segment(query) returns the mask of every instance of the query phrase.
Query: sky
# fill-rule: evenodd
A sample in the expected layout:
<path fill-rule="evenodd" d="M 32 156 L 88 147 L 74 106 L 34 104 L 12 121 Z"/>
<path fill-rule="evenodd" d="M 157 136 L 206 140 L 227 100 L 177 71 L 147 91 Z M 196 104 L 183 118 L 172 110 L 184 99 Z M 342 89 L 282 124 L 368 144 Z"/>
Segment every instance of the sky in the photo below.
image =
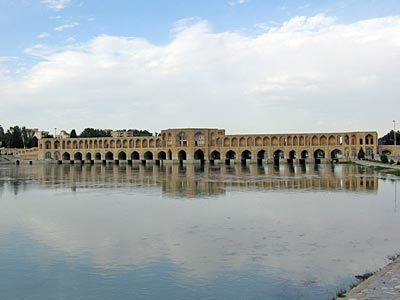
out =
<path fill-rule="evenodd" d="M 192 127 L 225 128 L 228 134 L 244 133 L 336 132 L 374 130 L 381 136 L 393 129 L 395 119 L 400 127 L 400 0 L 282 1 L 252 0 L 215 0 L 211 1 L 163 0 L 134 1 L 54 0 L 0 0 L 0 124 L 5 128 L 15 125 L 52 131 L 75 129 L 79 132 L 87 127 L 121 129 L 135 128 L 158 132 L 163 129 Z"/>

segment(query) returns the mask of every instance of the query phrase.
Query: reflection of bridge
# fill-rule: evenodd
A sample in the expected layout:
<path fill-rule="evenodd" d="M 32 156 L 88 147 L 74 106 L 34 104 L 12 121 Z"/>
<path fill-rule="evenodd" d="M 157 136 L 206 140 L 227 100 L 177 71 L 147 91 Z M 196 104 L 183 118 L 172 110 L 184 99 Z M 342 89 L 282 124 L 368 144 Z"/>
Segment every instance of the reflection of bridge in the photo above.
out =
<path fill-rule="evenodd" d="M 276 134 L 226 135 L 225 130 L 217 129 L 173 129 L 163 130 L 159 136 L 143 137 L 95 138 L 46 138 L 39 140 L 39 160 L 66 162 L 82 162 L 91 163 L 112 161 L 118 163 L 124 162 L 128 163 L 141 162 L 187 162 L 237 163 L 290 162 L 326 162 L 337 160 L 356 158 L 361 148 L 367 157 L 372 157 L 377 151 L 377 132 L 319 133 L 295 134 Z"/>
<path fill-rule="evenodd" d="M 54 185 L 60 188 L 82 189 L 95 187 L 100 188 L 145 189 L 151 186 L 159 186 L 163 192 L 175 197 L 197 197 L 224 194 L 227 189 L 241 189 L 302 190 L 359 191 L 370 192 L 378 190 L 378 180 L 371 169 L 367 169 L 360 173 L 360 167 L 353 165 L 293 165 L 289 164 L 261 166 L 254 165 L 244 166 L 239 165 L 229 166 L 214 166 L 206 165 L 202 167 L 198 165 L 190 164 L 183 166 L 169 164 L 164 166 L 150 165 L 137 165 L 133 166 L 123 165 L 67 165 L 47 165 L 37 166 L 37 173 L 32 173 L 32 168 L 22 166 L 19 170 L 19 175 L 23 176 L 25 170 L 30 177 L 38 180 L 39 184 L 50 187 Z M 33 180 L 17 182 L 15 189 L 26 189 L 25 184 L 32 184 Z"/>

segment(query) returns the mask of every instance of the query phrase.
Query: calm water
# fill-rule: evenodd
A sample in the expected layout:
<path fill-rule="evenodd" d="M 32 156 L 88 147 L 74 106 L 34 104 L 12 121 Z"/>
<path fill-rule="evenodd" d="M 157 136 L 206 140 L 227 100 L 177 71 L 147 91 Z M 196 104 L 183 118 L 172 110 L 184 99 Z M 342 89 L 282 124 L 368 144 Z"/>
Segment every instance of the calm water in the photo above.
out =
<path fill-rule="evenodd" d="M 43 165 L 39 166 L 0 166 L 0 299 L 41 299 L 266 299 L 283 300 L 304 299 L 317 300 L 332 299 L 336 291 L 355 282 L 354 275 L 375 270 L 388 262 L 387 256 L 400 252 L 400 214 L 396 197 L 397 178 L 390 175 L 380 175 L 364 168 L 349 165 L 289 166 L 212 167 L 146 166 L 113 166 Z"/>

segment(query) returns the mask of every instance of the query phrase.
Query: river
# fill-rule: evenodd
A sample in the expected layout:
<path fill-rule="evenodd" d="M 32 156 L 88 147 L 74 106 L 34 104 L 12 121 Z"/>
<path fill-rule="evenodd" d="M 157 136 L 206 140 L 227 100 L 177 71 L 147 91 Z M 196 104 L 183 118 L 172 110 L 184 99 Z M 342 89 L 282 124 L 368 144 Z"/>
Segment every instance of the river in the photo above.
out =
<path fill-rule="evenodd" d="M 354 275 L 376 270 L 388 263 L 388 256 L 400 253 L 400 216 L 396 191 L 399 178 L 393 175 L 381 174 L 360 165 L 320 165 L 215 166 L 141 165 L 40 165 L 0 166 L 0 299 L 15 300 L 96 299 L 212 299 L 331 300 L 337 291 L 356 282 Z"/>

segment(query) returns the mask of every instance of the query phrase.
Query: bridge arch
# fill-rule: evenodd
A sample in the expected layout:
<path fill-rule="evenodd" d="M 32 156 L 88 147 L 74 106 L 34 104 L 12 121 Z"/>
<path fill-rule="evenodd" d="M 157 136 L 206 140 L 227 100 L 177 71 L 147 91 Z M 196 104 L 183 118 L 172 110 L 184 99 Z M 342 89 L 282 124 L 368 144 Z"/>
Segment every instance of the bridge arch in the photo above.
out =
<path fill-rule="evenodd" d="M 262 141 L 261 137 L 257 136 L 255 139 L 255 145 L 258 146 L 262 146 Z"/>
<path fill-rule="evenodd" d="M 291 150 L 289 153 L 289 159 L 296 159 L 297 157 L 297 155 L 295 150 Z"/>
<path fill-rule="evenodd" d="M 313 136 L 311 140 L 311 144 L 314 146 L 317 146 L 318 144 L 318 137 L 317 136 Z"/>
<path fill-rule="evenodd" d="M 199 149 L 195 151 L 194 154 L 194 158 L 195 160 L 199 160 L 203 161 L 204 159 L 204 152 L 201 150 Z"/>
<path fill-rule="evenodd" d="M 266 150 L 261 150 L 257 152 L 257 159 L 267 159 L 268 155 Z"/>
<path fill-rule="evenodd" d="M 273 157 L 277 160 L 278 159 L 283 159 L 284 157 L 284 153 L 281 149 L 277 149 L 279 150 L 274 151 Z"/>
<path fill-rule="evenodd" d="M 147 160 L 153 160 L 153 153 L 149 151 L 146 151 L 144 154 L 144 159 Z"/>
<path fill-rule="evenodd" d="M 99 152 L 98 151 L 95 155 L 95 160 L 98 160 L 96 161 L 101 160 L 101 153 Z"/>
<path fill-rule="evenodd" d="M 299 144 L 300 146 L 304 146 L 305 144 L 304 140 L 304 136 L 300 136 L 299 139 Z"/>
<path fill-rule="evenodd" d="M 166 153 L 164 151 L 160 151 L 157 156 L 158 159 L 161 160 L 166 160 Z"/>
<path fill-rule="evenodd" d="M 366 157 L 373 157 L 373 149 L 370 147 L 366 147 L 366 154 L 365 152 Z"/>
<path fill-rule="evenodd" d="M 77 161 L 82 161 L 82 153 L 80 152 L 76 152 L 74 155 L 74 160 Z"/>
<path fill-rule="evenodd" d="M 111 153 L 110 151 L 106 153 L 105 158 L 107 160 L 114 160 L 114 156 L 112 152 Z"/>
<path fill-rule="evenodd" d="M 230 144 L 230 139 L 226 137 L 224 140 L 224 147 L 228 147 L 232 144 Z"/>
<path fill-rule="evenodd" d="M 211 152 L 211 156 L 210 154 L 212 160 L 220 160 L 221 158 L 220 152 L 216 150 L 215 150 Z"/>
<path fill-rule="evenodd" d="M 301 158 L 304 159 L 308 159 L 309 158 L 309 154 L 307 150 L 303 150 L 301 153 Z"/>
<path fill-rule="evenodd" d="M 251 159 L 252 157 L 252 153 L 248 150 L 244 150 L 241 155 L 242 159 L 247 160 L 247 159 Z"/>
<path fill-rule="evenodd" d="M 322 149 L 318 149 L 314 151 L 314 158 L 317 159 L 325 158 L 325 153 Z"/>
<path fill-rule="evenodd" d="M 263 146 L 270 146 L 270 141 L 269 137 L 264 137 L 263 140 Z"/>
<path fill-rule="evenodd" d="M 62 160 L 70 160 L 70 154 L 68 152 L 64 152 L 62 156 Z"/>
<path fill-rule="evenodd" d="M 124 151 L 120 151 L 122 152 L 119 152 L 118 156 L 118 160 L 126 160 L 127 158 L 127 156 L 125 152 Z"/>
<path fill-rule="evenodd" d="M 339 149 L 335 149 L 331 151 L 331 159 L 336 159 L 341 158 L 343 154 L 341 150 Z"/>
<path fill-rule="evenodd" d="M 87 152 L 85 158 L 86 161 L 91 161 L 92 159 L 92 154 L 89 152 Z"/>
<path fill-rule="evenodd" d="M 328 140 L 328 144 L 331 146 L 336 145 L 338 139 L 337 139 L 332 135 L 330 135 Z"/>
<path fill-rule="evenodd" d="M 236 147 L 238 145 L 237 138 L 235 137 L 231 139 L 231 145 L 232 147 Z"/>
<path fill-rule="evenodd" d="M 229 150 L 226 154 L 226 159 L 236 159 L 236 155 L 235 151 L 231 150 Z"/>
<path fill-rule="evenodd" d="M 131 160 L 140 160 L 140 154 L 136 151 L 135 151 L 131 153 Z"/>
<path fill-rule="evenodd" d="M 186 151 L 182 150 L 181 149 L 178 153 L 178 160 L 182 161 L 187 159 L 187 156 Z"/>

